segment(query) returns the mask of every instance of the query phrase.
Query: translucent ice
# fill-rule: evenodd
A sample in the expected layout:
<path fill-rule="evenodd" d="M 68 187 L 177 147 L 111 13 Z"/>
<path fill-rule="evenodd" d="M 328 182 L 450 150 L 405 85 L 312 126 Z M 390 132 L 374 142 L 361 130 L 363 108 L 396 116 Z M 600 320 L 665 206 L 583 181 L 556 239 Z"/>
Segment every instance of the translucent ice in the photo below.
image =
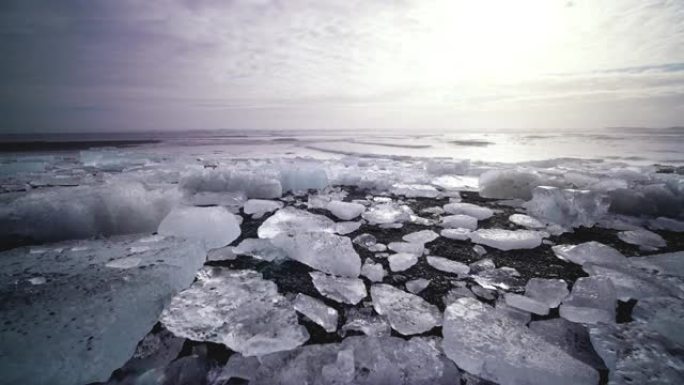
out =
<path fill-rule="evenodd" d="M 421 255 L 424 249 L 424 245 L 419 243 L 397 242 L 392 242 L 387 245 L 389 249 L 398 253 L 409 253 L 417 255 Z"/>
<path fill-rule="evenodd" d="M 369 258 L 365 260 L 365 261 L 361 269 L 361 275 L 365 276 L 372 282 L 381 282 L 385 276 L 386 272 L 383 267 L 381 263 L 375 263 Z"/>
<path fill-rule="evenodd" d="M 411 293 L 416 294 L 420 293 L 422 291 L 429 286 L 431 280 L 420 278 L 412 280 L 408 281 L 407 281 L 405 285 L 407 290 Z"/>
<path fill-rule="evenodd" d="M 460 275 L 467 275 L 470 269 L 469 266 L 457 261 L 454 261 L 443 257 L 435 256 L 427 256 L 427 261 L 429 265 L 438 270 L 449 273 Z"/>
<path fill-rule="evenodd" d="M 480 206 L 475 205 L 470 203 L 449 203 L 444 206 L 445 212 L 451 214 L 458 214 L 467 215 L 475 218 L 478 220 L 484 220 L 489 218 L 493 216 L 494 214 L 492 210 L 488 208 Z"/>
<path fill-rule="evenodd" d="M 594 350 L 591 343 L 588 331 L 584 325 L 577 323 L 570 322 L 562 318 L 553 318 L 553 319 L 534 321 L 529 323 L 529 329 L 541 336 L 545 341 L 558 347 L 574 358 L 585 363 L 594 368 L 601 369 L 605 368 L 603 362 Z"/>
<path fill-rule="evenodd" d="M 439 194 L 438 190 L 434 187 L 429 185 L 409 184 L 394 184 L 390 190 L 391 193 L 395 195 L 402 195 L 408 198 L 422 197 L 425 198 L 436 198 Z"/>
<path fill-rule="evenodd" d="M 402 237 L 403 240 L 410 243 L 416 243 L 423 244 L 431 242 L 438 238 L 440 235 L 431 230 L 423 230 L 407 234 Z"/>
<path fill-rule="evenodd" d="M 260 216 L 266 213 L 274 211 L 279 209 L 283 207 L 283 203 L 278 201 L 255 199 L 250 199 L 245 202 L 243 209 L 245 213 L 251 215 Z"/>
<path fill-rule="evenodd" d="M 470 233 L 470 238 L 472 242 L 496 248 L 504 251 L 516 249 L 532 249 L 540 246 L 543 238 L 542 233 L 530 230 L 515 230 L 493 229 L 480 229 Z"/>
<path fill-rule="evenodd" d="M 277 212 L 262 223 L 258 230 L 258 238 L 273 238 L 282 233 L 292 235 L 301 232 L 335 232 L 335 222 L 329 218 L 322 215 L 313 214 L 306 211 L 297 209 L 291 207 L 287 207 L 277 211 Z"/>
<path fill-rule="evenodd" d="M 330 212 L 338 218 L 344 220 L 351 220 L 359 216 L 364 212 L 365 208 L 362 204 L 338 201 L 331 201 L 326 207 Z"/>
<path fill-rule="evenodd" d="M 533 199 L 523 205 L 530 215 L 543 220 L 557 224 L 561 226 L 570 228 L 583 226 L 590 227 L 597 223 L 607 212 L 610 205 L 610 201 L 603 193 L 586 190 L 560 189 L 555 187 L 545 186 L 540 186 L 533 189 Z"/>
<path fill-rule="evenodd" d="M 354 249 L 351 241 L 349 237 L 340 236 L 326 232 L 300 232 L 292 236 L 285 234 L 281 234 L 270 240 L 273 245 L 281 249 L 292 259 L 310 266 L 315 269 L 328 273 L 341 276 L 354 277 L 359 277 L 361 266 L 361 259 Z"/>
<path fill-rule="evenodd" d="M 488 269 L 480 271 L 472 277 L 479 285 L 487 289 L 494 290 L 499 289 L 517 291 L 522 290 L 525 282 L 519 278 L 520 276 L 519 272 L 513 268 L 505 267 L 500 267 L 502 268 Z"/>
<path fill-rule="evenodd" d="M 393 272 L 398 272 L 407 270 L 418 262 L 418 258 L 416 254 L 410 253 L 399 253 L 388 256 L 390 268 Z"/>
<path fill-rule="evenodd" d="M 0 314 L 0 357 L 1 384 L 42 384 L 67 385 L 106 381 L 113 370 L 122 366 L 133 354 L 138 343 L 155 324 L 164 306 L 176 292 L 188 286 L 204 261 L 206 252 L 199 243 L 161 236 L 149 240 L 136 235 L 102 240 L 80 241 L 46 245 L 42 253 L 32 253 L 30 248 L 17 248 L 0 254 L 0 295 L 4 307 Z M 136 265 L 128 268 L 106 266 L 116 261 L 127 261 L 136 258 Z M 29 280 L 37 277 L 45 278 L 45 284 L 32 285 Z M 130 249 L 148 246 L 147 250 L 139 249 L 132 258 Z"/>
<path fill-rule="evenodd" d="M 400 223 L 409 221 L 412 213 L 412 210 L 406 206 L 399 205 L 395 203 L 384 203 L 372 206 L 362 214 L 362 217 L 367 220 L 371 224 L 385 224 Z"/>
<path fill-rule="evenodd" d="M 561 279 L 554 279 L 531 278 L 527 283 L 525 287 L 525 296 L 529 297 L 543 303 L 550 308 L 555 308 L 559 306 L 563 299 L 567 297 L 569 293 L 566 282 Z"/>
<path fill-rule="evenodd" d="M 573 358 L 556 346 L 547 342 L 543 338 L 511 318 L 502 311 L 488 306 L 472 298 L 460 298 L 445 309 L 443 331 L 444 339 L 442 345 L 445 354 L 456 363 L 458 367 L 470 373 L 503 385 L 543 385 L 551 383 L 561 385 L 597 384 L 599 379 L 598 373 L 591 367 Z"/>
<path fill-rule="evenodd" d="M 582 265 L 588 262 L 590 263 L 604 265 L 622 265 L 626 263 L 627 259 L 622 253 L 611 247 L 595 241 L 590 241 L 576 245 L 557 245 L 552 247 L 553 251 L 558 258 L 572 262 L 579 265 Z"/>
<path fill-rule="evenodd" d="M 186 195 L 190 195 L 205 192 L 245 192 L 248 198 L 269 199 L 280 198 L 284 190 L 278 174 L 275 170 L 257 170 L 223 169 L 205 170 L 189 173 L 180 180 L 180 186 Z"/>
<path fill-rule="evenodd" d="M 463 228 L 449 228 L 441 230 L 440 235 L 443 237 L 450 239 L 464 241 L 469 239 L 469 235 L 471 230 Z"/>
<path fill-rule="evenodd" d="M 517 225 L 533 229 L 540 229 L 545 227 L 545 225 L 537 219 L 527 215 L 521 214 L 513 214 L 509 216 L 509 221 Z"/>
<path fill-rule="evenodd" d="M 179 336 L 197 341 L 207 341 L 221 343 L 245 356 L 258 356 L 284 350 L 290 350 L 306 342 L 309 336 L 305 328 L 299 325 L 297 317 L 291 303 L 279 294 L 275 284 L 262 278 L 261 274 L 250 270 L 233 270 L 215 267 L 201 270 L 192 286 L 176 296 L 162 314 L 160 320 L 168 330 Z"/>
<path fill-rule="evenodd" d="M 506 304 L 509 306 L 529 312 L 539 315 L 547 315 L 549 312 L 549 306 L 546 304 L 536 299 L 526 296 L 518 294 L 512 293 L 505 293 L 504 296 Z"/>
<path fill-rule="evenodd" d="M 560 316 L 568 320 L 574 322 L 593 324 L 602 322 L 611 323 L 615 321 L 617 299 L 615 288 L 610 280 L 604 277 L 584 277 L 578 279 L 573 286 L 571 294 L 563 301 L 560 307 Z"/>
<path fill-rule="evenodd" d="M 207 249 L 211 249 L 228 245 L 239 236 L 241 232 L 239 223 L 234 214 L 222 207 L 177 207 L 170 212 L 161 222 L 157 231 L 160 235 L 171 235 L 199 241 L 203 243 Z"/>
<path fill-rule="evenodd" d="M 333 276 L 318 272 L 309 272 L 314 286 L 322 295 L 338 302 L 354 305 L 360 302 L 367 294 L 366 288 L 362 280 L 357 278 L 349 278 Z"/>
<path fill-rule="evenodd" d="M 448 229 L 464 229 L 472 231 L 477 229 L 477 218 L 473 217 L 469 215 L 460 214 L 456 214 L 452 215 L 449 215 L 442 217 L 439 225 Z"/>
<path fill-rule="evenodd" d="M 312 297 L 299 293 L 295 298 L 293 302 L 293 306 L 295 310 L 301 313 L 314 322 L 322 327 L 328 332 L 335 332 L 337 329 L 338 311 L 326 305 L 321 301 Z"/>
<path fill-rule="evenodd" d="M 536 172 L 521 169 L 513 170 L 490 170 L 480 175 L 479 184 L 479 192 L 482 197 L 490 198 L 505 199 L 516 198 L 528 200 L 532 197 L 532 190 L 541 184 L 543 184 L 542 179 Z"/>
<path fill-rule="evenodd" d="M 384 317 L 373 314 L 373 308 L 363 308 L 359 309 L 351 308 L 345 312 L 346 323 L 341 328 L 340 334 L 344 337 L 348 331 L 356 331 L 372 337 L 378 337 L 389 336 L 391 333 L 391 327 Z"/>
<path fill-rule="evenodd" d="M 269 239 L 248 238 L 243 240 L 240 244 L 232 249 L 232 253 L 239 255 L 245 255 L 253 257 L 257 259 L 268 261 L 280 260 L 287 258 L 288 254 L 282 249 L 274 245 Z"/>
<path fill-rule="evenodd" d="M 418 296 L 398 289 L 388 284 L 376 284 L 371 287 L 371 295 L 374 309 L 378 314 L 386 316 L 393 329 L 403 335 L 410 335 L 422 333 L 440 325 L 442 316 L 437 307 L 427 302 Z"/>
<path fill-rule="evenodd" d="M 648 230 L 642 229 L 632 230 L 619 232 L 617 235 L 620 240 L 627 243 L 643 247 L 649 249 L 657 249 L 661 247 L 665 247 L 667 244 L 665 240 L 658 234 Z"/>

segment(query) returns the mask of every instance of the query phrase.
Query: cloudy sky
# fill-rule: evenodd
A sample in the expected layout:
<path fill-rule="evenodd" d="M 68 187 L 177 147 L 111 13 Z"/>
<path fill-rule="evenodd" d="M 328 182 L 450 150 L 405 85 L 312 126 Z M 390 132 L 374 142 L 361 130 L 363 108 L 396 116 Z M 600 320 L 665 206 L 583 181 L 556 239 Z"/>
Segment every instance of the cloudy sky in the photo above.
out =
<path fill-rule="evenodd" d="M 588 128 L 610 126 L 668 126 L 684 124 L 684 0 L 221 0 L 3 0 L 0 4 L 0 132 L 56 132 L 207 129 L 293 129 L 396 128 L 419 129 Z"/>

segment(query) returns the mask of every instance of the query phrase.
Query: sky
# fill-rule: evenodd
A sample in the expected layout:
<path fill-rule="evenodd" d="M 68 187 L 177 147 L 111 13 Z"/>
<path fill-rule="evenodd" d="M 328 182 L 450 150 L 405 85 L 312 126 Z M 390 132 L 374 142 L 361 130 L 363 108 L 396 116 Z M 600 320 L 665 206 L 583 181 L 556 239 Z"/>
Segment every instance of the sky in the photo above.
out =
<path fill-rule="evenodd" d="M 211 129 L 363 129 L 461 130 L 599 128 L 609 126 L 667 127 L 684 124 L 684 0 L 182 0 L 2 0 L 0 8 L 0 133 L 92 132 Z"/>

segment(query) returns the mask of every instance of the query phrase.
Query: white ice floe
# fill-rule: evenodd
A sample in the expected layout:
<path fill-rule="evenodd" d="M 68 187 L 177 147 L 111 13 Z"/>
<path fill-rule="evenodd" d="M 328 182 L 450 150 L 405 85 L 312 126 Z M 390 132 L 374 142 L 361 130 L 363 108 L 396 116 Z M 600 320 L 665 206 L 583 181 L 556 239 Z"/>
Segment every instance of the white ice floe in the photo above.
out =
<path fill-rule="evenodd" d="M 137 345 L 155 324 L 164 306 L 175 293 L 189 285 L 204 261 L 206 252 L 200 243 L 169 237 L 156 237 L 155 242 L 144 242 L 144 238 L 138 235 L 99 240 L 93 240 L 46 245 L 44 253 L 31 253 L 29 248 L 18 248 L 0 253 L 0 296 L 3 302 L 3 309 L 0 313 L 0 350 L 1 384 L 42 384 L 67 385 L 106 381 L 114 370 L 122 366 L 133 354 Z M 144 246 L 151 247 L 132 255 L 129 249 Z"/>
<path fill-rule="evenodd" d="M 513 214 L 509 216 L 509 221 L 517 225 L 528 228 L 533 229 L 541 229 L 546 227 L 544 223 L 530 216 L 522 214 Z"/>
<path fill-rule="evenodd" d="M 428 287 L 431 281 L 431 280 L 426 279 L 422 278 L 418 278 L 418 279 L 411 280 L 406 282 L 405 284 L 406 288 L 410 293 L 417 294 L 419 293 Z"/>
<path fill-rule="evenodd" d="M 451 214 L 458 214 L 465 215 L 476 218 L 478 220 L 484 220 L 491 217 L 495 214 L 491 209 L 473 204 L 469 203 L 460 203 L 448 203 L 443 207 L 445 212 Z"/>
<path fill-rule="evenodd" d="M 565 227 L 570 228 L 583 226 L 586 227 L 591 227 L 605 216 L 610 205 L 610 201 L 608 197 L 601 192 L 586 190 L 560 189 L 556 187 L 544 186 L 540 186 L 533 189 L 533 199 L 523 205 L 528 213 L 536 218 Z"/>
<path fill-rule="evenodd" d="M 269 240 L 273 245 L 281 249 L 292 259 L 298 261 L 318 270 L 331 274 L 349 277 L 359 277 L 361 266 L 361 259 L 354 249 L 351 240 L 347 237 L 337 235 L 325 232 L 301 232 L 291 236 L 285 234 L 281 234 Z"/>
<path fill-rule="evenodd" d="M 396 184 L 391 187 L 390 192 L 395 195 L 401 195 L 410 198 L 422 197 L 423 198 L 434 198 L 439 195 L 439 191 L 434 187 L 429 185 L 411 184 Z"/>
<path fill-rule="evenodd" d="M 648 230 L 642 229 L 632 230 L 619 232 L 617 235 L 619 239 L 626 243 L 627 243 L 639 246 L 648 250 L 654 250 L 663 247 L 667 245 L 666 241 L 658 234 Z"/>
<path fill-rule="evenodd" d="M 529 297 L 543 303 L 550 308 L 557 308 L 563 300 L 569 295 L 567 284 L 564 280 L 560 279 L 531 278 L 527 283 L 525 287 L 525 296 Z"/>
<path fill-rule="evenodd" d="M 387 284 L 376 284 L 371 287 L 371 295 L 374 309 L 378 314 L 386 316 L 392 328 L 402 335 L 410 335 L 422 333 L 441 325 L 442 315 L 436 306 L 429 303 L 418 296 L 401 290 Z"/>
<path fill-rule="evenodd" d="M 381 282 L 387 274 L 383 267 L 381 263 L 374 263 L 370 258 L 365 260 L 361 268 L 361 275 L 366 277 L 372 282 Z"/>
<path fill-rule="evenodd" d="M 611 280 L 604 277 L 584 277 L 578 279 L 573 286 L 571 294 L 562 302 L 559 311 L 561 317 L 573 322 L 592 324 L 601 323 L 610 323 L 615 322 L 617 299 L 615 288 Z"/>
<path fill-rule="evenodd" d="M 312 297 L 299 293 L 292 302 L 294 309 L 302 314 L 320 326 L 328 332 L 334 332 L 337 330 L 338 316 L 338 311 L 326 305 L 321 301 Z"/>
<path fill-rule="evenodd" d="M 448 239 L 464 241 L 469 239 L 469 235 L 471 230 L 463 228 L 449 228 L 441 230 L 440 235 Z"/>
<path fill-rule="evenodd" d="M 439 234 L 431 230 L 423 230 L 407 234 L 402 237 L 403 240 L 410 243 L 416 243 L 423 244 L 431 242 L 438 238 Z"/>
<path fill-rule="evenodd" d="M 251 199 L 246 201 L 243 207 L 244 213 L 258 217 L 262 216 L 263 214 L 278 210 L 283 207 L 283 203 L 278 201 L 268 200 L 255 199 Z"/>
<path fill-rule="evenodd" d="M 411 253 L 399 253 L 388 256 L 388 260 L 390 268 L 393 272 L 399 272 L 407 270 L 418 262 L 418 258 L 417 254 Z"/>
<path fill-rule="evenodd" d="M 622 265 L 627 263 L 627 259 L 622 253 L 611 247 L 595 241 L 591 241 L 576 245 L 558 245 L 551 247 L 557 257 L 563 260 L 569 261 L 579 265 L 590 263 L 604 265 Z"/>
<path fill-rule="evenodd" d="M 440 226 L 449 229 L 466 229 L 472 231 L 477 229 L 478 222 L 476 218 L 469 215 L 459 214 L 450 215 L 444 216 L 440 219 Z"/>
<path fill-rule="evenodd" d="M 386 246 L 391 250 L 398 253 L 409 253 L 417 255 L 421 255 L 424 250 L 424 245 L 419 243 L 399 242 L 391 242 Z"/>
<path fill-rule="evenodd" d="M 435 256 L 427 256 L 427 261 L 429 265 L 438 270 L 449 273 L 460 275 L 467 275 L 470 270 L 469 266 L 463 263 L 456 261 L 451 260 L 443 257 Z"/>
<path fill-rule="evenodd" d="M 258 229 L 258 238 L 273 238 L 282 233 L 290 235 L 305 232 L 335 232 L 336 228 L 335 222 L 329 218 L 322 215 L 313 214 L 306 211 L 297 209 L 292 207 L 286 207 L 279 210 L 265 221 L 261 225 Z"/>
<path fill-rule="evenodd" d="M 226 246 L 239 237 L 241 233 L 240 225 L 235 215 L 231 213 L 223 207 L 177 207 L 170 212 L 162 221 L 159 226 L 157 232 L 162 235 L 169 235 L 176 236 L 198 241 L 203 243 L 207 249 L 211 249 Z"/>
<path fill-rule="evenodd" d="M 367 220 L 372 225 L 376 225 L 400 223 L 406 222 L 410 220 L 411 214 L 413 214 L 412 210 L 407 206 L 400 205 L 395 203 L 383 203 L 381 204 L 373 205 L 362 214 L 363 219 Z"/>
<path fill-rule="evenodd" d="M 543 233 L 537 231 L 527 230 L 481 229 L 480 229 L 469 234 L 470 240 L 475 243 L 481 244 L 506 251 L 516 249 L 532 249 L 540 246 L 543 238 Z"/>
<path fill-rule="evenodd" d="M 246 238 L 237 246 L 232 248 L 232 252 L 237 255 L 246 255 L 258 259 L 268 261 L 281 260 L 287 258 L 288 254 L 282 249 L 274 245 L 269 239 L 251 238 Z"/>
<path fill-rule="evenodd" d="M 365 206 L 361 204 L 357 203 L 344 202 L 340 201 L 332 201 L 326 205 L 326 209 L 332 213 L 336 217 L 342 220 L 348 221 L 353 219 L 361 215 L 365 210 Z"/>
<path fill-rule="evenodd" d="M 232 270 L 224 268 L 208 267 L 201 270 L 192 286 L 174 297 L 162 314 L 160 320 L 166 329 L 178 336 L 198 341 L 207 341 L 221 343 L 245 356 L 257 356 L 295 348 L 308 340 L 309 336 L 305 328 L 299 325 L 297 317 L 291 303 L 279 293 L 275 284 L 262 278 L 261 274 L 250 270 Z"/>
<path fill-rule="evenodd" d="M 354 305 L 360 302 L 367 294 L 366 287 L 361 279 L 355 278 L 339 277 L 318 272 L 309 272 L 314 287 L 324 296 L 338 302 Z"/>
<path fill-rule="evenodd" d="M 459 368 L 490 381 L 505 385 L 543 385 L 551 383 L 561 385 L 597 384 L 599 380 L 598 373 L 591 367 L 573 358 L 558 347 L 548 342 L 501 310 L 490 307 L 472 298 L 460 298 L 446 308 L 444 318 L 442 347 L 446 355 L 455 362 Z"/>

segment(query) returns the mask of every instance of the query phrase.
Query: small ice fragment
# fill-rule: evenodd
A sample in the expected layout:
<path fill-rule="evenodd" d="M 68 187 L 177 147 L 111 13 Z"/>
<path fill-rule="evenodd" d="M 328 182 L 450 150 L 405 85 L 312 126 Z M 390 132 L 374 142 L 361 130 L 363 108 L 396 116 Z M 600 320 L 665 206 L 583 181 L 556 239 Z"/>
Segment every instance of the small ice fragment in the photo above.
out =
<path fill-rule="evenodd" d="M 611 247 L 595 241 L 590 241 L 576 245 L 557 245 L 552 247 L 553 251 L 558 258 L 572 262 L 579 265 L 582 265 L 588 262 L 593 264 L 610 265 L 622 265 L 626 263 L 627 259 L 622 253 Z"/>
<path fill-rule="evenodd" d="M 565 299 L 569 294 L 567 287 L 567 283 L 561 279 L 553 279 L 531 278 L 527 283 L 525 287 L 525 296 L 529 297 L 543 303 L 551 308 L 555 308 L 559 306 L 563 299 Z"/>
<path fill-rule="evenodd" d="M 353 243 L 361 246 L 368 249 L 369 248 L 378 243 L 376 237 L 371 234 L 365 233 L 359 235 L 352 240 Z"/>
<path fill-rule="evenodd" d="M 666 241 L 658 234 L 648 230 L 642 229 L 632 230 L 619 232 L 617 235 L 619 239 L 626 243 L 627 243 L 643 247 L 649 249 L 656 249 L 667 245 Z"/>
<path fill-rule="evenodd" d="M 354 305 L 360 302 L 367 294 L 366 288 L 362 280 L 357 278 L 353 278 L 339 277 L 318 272 L 310 272 L 314 287 L 324 296 L 338 302 Z"/>
<path fill-rule="evenodd" d="M 486 207 L 478 206 L 474 204 L 468 203 L 449 203 L 443 207 L 446 213 L 453 214 L 461 214 L 470 216 L 475 218 L 478 220 L 484 220 L 489 218 L 493 216 L 494 212 L 490 209 Z"/>
<path fill-rule="evenodd" d="M 338 311 L 326 305 L 321 301 L 312 297 L 299 293 L 295 298 L 293 302 L 293 306 L 295 310 L 301 313 L 330 333 L 337 331 L 338 315 Z"/>
<path fill-rule="evenodd" d="M 32 284 L 33 285 L 41 285 L 46 283 L 47 282 L 46 278 L 41 276 L 36 276 L 38 277 L 33 277 L 28 279 L 28 282 Z"/>
<path fill-rule="evenodd" d="M 112 268 L 123 269 L 127 269 L 132 268 L 138 266 L 142 262 L 142 258 L 130 257 L 126 257 L 122 258 L 116 259 L 105 264 L 106 267 Z"/>
<path fill-rule="evenodd" d="M 484 258 L 482 259 L 474 262 L 469 265 L 471 274 L 476 274 L 482 271 L 495 269 L 496 268 L 495 264 L 491 258 Z"/>
<path fill-rule="evenodd" d="M 436 198 L 439 194 L 438 190 L 434 187 L 429 185 L 411 184 L 394 184 L 390 190 L 393 195 L 402 195 L 408 198 L 414 198 L 418 197 L 429 198 Z"/>
<path fill-rule="evenodd" d="M 460 262 L 451 260 L 443 257 L 435 256 L 428 256 L 427 261 L 429 265 L 438 270 L 449 273 L 460 275 L 466 275 L 470 270 L 469 266 Z"/>
<path fill-rule="evenodd" d="M 417 255 L 421 255 L 425 249 L 423 244 L 403 242 L 392 242 L 387 245 L 389 249 L 398 253 L 409 253 Z"/>
<path fill-rule="evenodd" d="M 593 324 L 601 322 L 611 323 L 615 321 L 615 311 L 617 298 L 615 288 L 613 284 L 608 278 L 602 277 L 584 277 L 578 279 L 573 286 L 571 294 L 563 301 L 560 307 L 560 316 L 572 322 L 586 323 Z"/>
<path fill-rule="evenodd" d="M 391 224 L 405 222 L 410 220 L 410 215 L 412 214 L 412 210 L 407 206 L 402 206 L 395 203 L 383 203 L 372 206 L 362 214 L 362 217 L 372 225 Z"/>
<path fill-rule="evenodd" d="M 162 221 L 159 225 L 157 232 L 162 235 L 169 235 L 182 237 L 203 242 L 207 249 L 211 249 L 228 245 L 239 236 L 241 232 L 239 223 L 236 216 L 223 207 L 177 207 L 170 212 Z"/>
<path fill-rule="evenodd" d="M 487 250 L 481 245 L 474 245 L 472 248 L 474 252 L 480 256 L 485 256 L 483 255 L 487 254 Z"/>
<path fill-rule="evenodd" d="M 332 201 L 326 205 L 326 209 L 338 218 L 342 220 L 348 221 L 353 219 L 357 217 L 362 214 L 365 210 L 365 206 L 361 204 L 357 203 L 344 202 L 340 201 Z"/>
<path fill-rule="evenodd" d="M 412 253 L 398 253 L 389 256 L 388 259 L 390 268 L 393 272 L 397 272 L 404 271 L 408 269 L 417 263 L 418 259 L 417 255 Z"/>
<path fill-rule="evenodd" d="M 458 214 L 451 215 L 445 216 L 441 218 L 440 226 L 449 229 L 455 229 L 460 228 L 470 230 L 476 230 L 478 220 L 470 215 Z"/>
<path fill-rule="evenodd" d="M 393 329 L 403 335 L 411 335 L 425 332 L 437 326 L 441 325 L 442 316 L 437 307 L 427 302 L 420 297 L 416 295 L 405 292 L 387 284 L 376 284 L 371 287 L 371 295 L 373 302 L 373 306 L 376 312 L 381 315 L 385 315 Z"/>
<path fill-rule="evenodd" d="M 282 234 L 270 240 L 273 245 L 281 249 L 292 259 L 308 265 L 315 269 L 332 274 L 349 277 L 359 277 L 361 266 L 361 259 L 353 247 L 351 240 L 347 237 L 340 236 L 325 232 L 303 232 L 297 233 L 293 236 Z"/>
<path fill-rule="evenodd" d="M 440 236 L 432 230 L 423 230 L 421 231 L 415 232 L 407 234 L 402 237 L 403 240 L 410 243 L 414 243 L 423 244 L 431 242 Z"/>
<path fill-rule="evenodd" d="M 449 228 L 441 230 L 440 235 L 448 239 L 463 241 L 468 240 L 471 230 L 463 228 Z"/>
<path fill-rule="evenodd" d="M 549 306 L 546 304 L 533 298 L 527 296 L 511 293 L 505 293 L 504 296 L 506 304 L 512 307 L 539 315 L 547 315 L 549 312 Z"/>
<path fill-rule="evenodd" d="M 517 225 L 528 228 L 533 229 L 540 229 L 545 227 L 545 225 L 537 219 L 527 215 L 521 214 L 513 214 L 509 217 L 509 221 Z"/>
<path fill-rule="evenodd" d="M 533 199 L 524 204 L 529 214 L 539 219 L 557 224 L 561 226 L 570 228 L 583 226 L 586 227 L 591 227 L 605 216 L 610 205 L 610 201 L 606 195 L 600 192 L 585 190 L 561 189 L 556 187 L 544 186 L 540 186 L 533 189 Z"/>
<path fill-rule="evenodd" d="M 277 211 L 277 212 L 262 223 L 257 232 L 259 238 L 274 238 L 282 233 L 292 235 L 303 232 L 335 232 L 335 222 L 329 218 L 322 215 L 313 214 L 306 211 L 297 209 L 292 207 L 286 207 Z"/>
<path fill-rule="evenodd" d="M 281 260 L 287 258 L 286 252 L 272 244 L 271 240 L 267 239 L 253 238 L 248 238 L 243 240 L 240 244 L 232 249 L 232 252 L 237 255 L 246 255 L 261 260 L 268 261 Z"/>
<path fill-rule="evenodd" d="M 243 210 L 245 214 L 260 216 L 266 213 L 270 212 L 275 211 L 283 207 L 283 203 L 278 201 L 255 199 L 251 199 L 246 201 L 243 207 Z"/>
<path fill-rule="evenodd" d="M 412 280 L 406 282 L 405 284 L 406 288 L 410 293 L 417 294 L 424 290 L 430 284 L 431 280 L 420 278 Z"/>
<path fill-rule="evenodd" d="M 385 278 L 386 272 L 383 267 L 381 263 L 374 263 L 369 257 L 364 263 L 361 269 L 361 275 L 366 277 L 372 282 L 380 282 Z"/>
<path fill-rule="evenodd" d="M 542 233 L 530 230 L 521 230 L 485 229 L 480 229 L 470 233 L 470 238 L 472 242 L 481 244 L 506 251 L 516 249 L 532 249 L 541 245 L 542 239 Z"/>
<path fill-rule="evenodd" d="M 389 336 L 391 333 L 391 327 L 385 318 L 373 314 L 373 310 L 370 308 L 363 308 L 359 309 L 351 308 L 346 311 L 346 322 L 340 330 L 340 334 L 343 338 L 348 331 L 357 331 L 371 337 L 378 337 Z"/>

